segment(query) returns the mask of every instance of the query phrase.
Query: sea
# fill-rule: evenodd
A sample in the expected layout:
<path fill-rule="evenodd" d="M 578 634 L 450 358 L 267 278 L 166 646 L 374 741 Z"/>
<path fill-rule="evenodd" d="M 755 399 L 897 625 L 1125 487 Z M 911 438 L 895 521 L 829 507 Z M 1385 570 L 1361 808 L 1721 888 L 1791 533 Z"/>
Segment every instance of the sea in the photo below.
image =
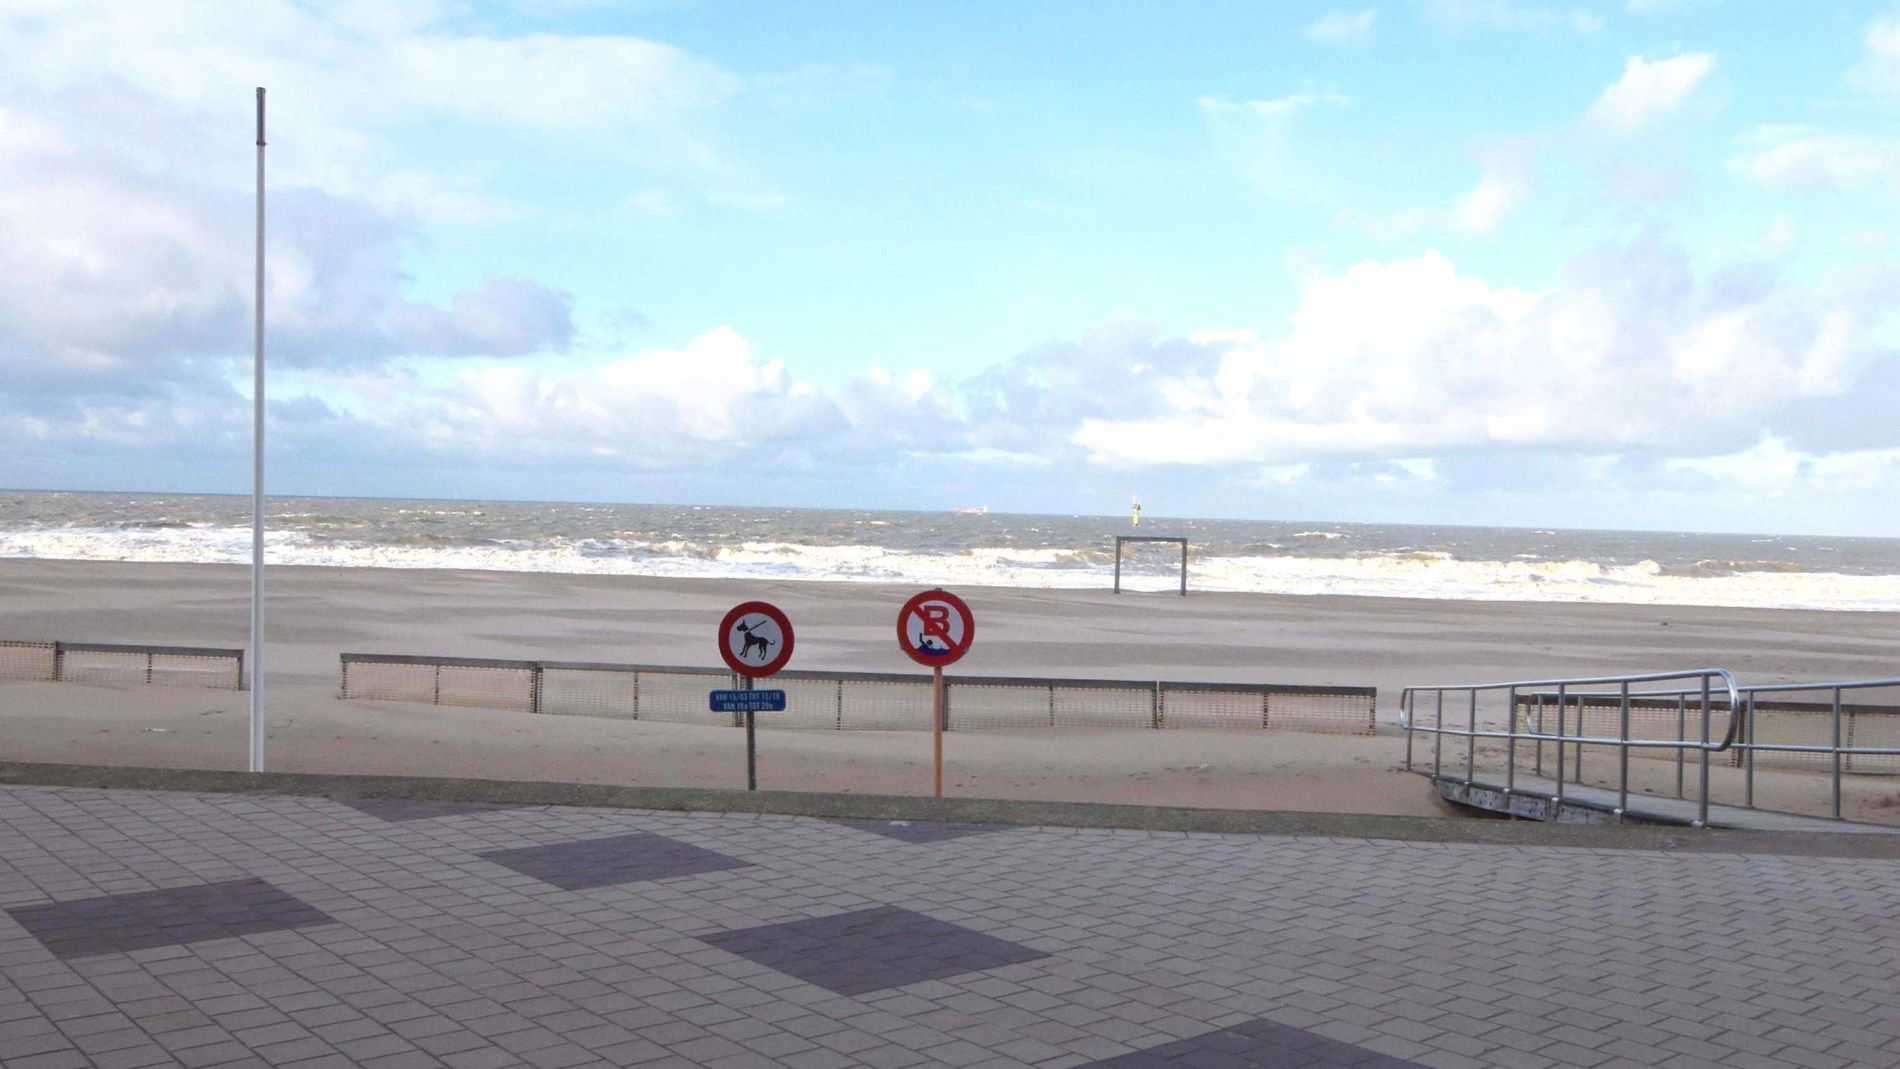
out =
<path fill-rule="evenodd" d="M 268 501 L 267 561 L 277 565 L 502 571 L 1063 588 L 1107 588 L 1113 569 L 1112 536 L 1122 534 L 1186 537 L 1190 541 L 1189 583 L 1191 590 L 1472 600 L 1634 603 L 1900 611 L 1900 539 L 1548 529 L 1145 517 L 1136 529 L 1128 517 L 674 505 L 276 497 Z M 250 499 L 242 496 L 0 490 L 0 557 L 100 561 L 248 563 L 250 551 Z M 1168 545 L 1130 546 L 1123 576 L 1135 588 L 1169 589 L 1178 581 L 1178 549 Z"/>

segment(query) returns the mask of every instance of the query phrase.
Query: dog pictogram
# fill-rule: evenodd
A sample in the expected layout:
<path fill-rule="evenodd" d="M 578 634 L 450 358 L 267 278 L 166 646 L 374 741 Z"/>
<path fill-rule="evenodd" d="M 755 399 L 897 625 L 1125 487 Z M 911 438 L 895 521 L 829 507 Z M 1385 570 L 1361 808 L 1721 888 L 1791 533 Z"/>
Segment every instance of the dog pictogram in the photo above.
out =
<path fill-rule="evenodd" d="M 758 652 L 758 657 L 762 659 L 768 656 L 773 641 L 755 632 L 766 620 L 758 620 L 748 623 L 739 623 L 735 629 L 745 635 L 740 654 L 741 658 L 752 657 L 752 651 L 756 648 Z"/>

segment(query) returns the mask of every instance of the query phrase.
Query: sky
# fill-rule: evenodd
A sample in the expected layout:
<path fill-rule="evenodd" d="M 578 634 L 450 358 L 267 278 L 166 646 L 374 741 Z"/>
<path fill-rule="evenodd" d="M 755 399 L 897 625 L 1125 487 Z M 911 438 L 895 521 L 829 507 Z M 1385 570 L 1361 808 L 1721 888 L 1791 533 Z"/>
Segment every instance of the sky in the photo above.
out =
<path fill-rule="evenodd" d="M 1385 0 L 1363 3 L 741 3 L 722 0 L 350 0 L 326 4 L 0 0 L 0 486 L 240 493 L 249 487 L 254 86 L 269 89 L 268 312 L 270 485 L 275 493 L 1117 513 L 1138 493 L 1150 515 L 1897 535 L 1900 519 L 1900 4 L 1880 2 Z"/>

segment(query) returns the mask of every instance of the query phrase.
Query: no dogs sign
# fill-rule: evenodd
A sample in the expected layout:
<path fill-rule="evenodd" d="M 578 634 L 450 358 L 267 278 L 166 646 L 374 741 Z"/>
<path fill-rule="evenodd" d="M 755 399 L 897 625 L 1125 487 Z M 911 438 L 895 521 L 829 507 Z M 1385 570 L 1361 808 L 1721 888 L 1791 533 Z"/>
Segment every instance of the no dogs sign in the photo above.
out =
<path fill-rule="evenodd" d="M 933 589 L 916 595 L 907 601 L 898 615 L 897 636 L 903 651 L 916 662 L 931 667 L 940 668 L 958 660 L 967 652 L 974 635 L 974 619 L 969 607 L 956 595 L 941 589 Z"/>
<path fill-rule="evenodd" d="M 726 614 L 719 627 L 719 651 L 730 670 L 749 678 L 769 677 L 783 668 L 792 655 L 794 644 L 793 628 L 785 614 L 772 604 L 761 601 L 749 601 L 737 605 Z"/>

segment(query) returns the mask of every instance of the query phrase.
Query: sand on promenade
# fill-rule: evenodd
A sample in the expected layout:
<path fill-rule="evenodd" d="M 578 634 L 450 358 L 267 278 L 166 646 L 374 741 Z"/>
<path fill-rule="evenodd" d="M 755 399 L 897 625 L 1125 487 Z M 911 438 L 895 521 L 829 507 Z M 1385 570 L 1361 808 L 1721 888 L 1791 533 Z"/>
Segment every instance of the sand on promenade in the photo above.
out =
<path fill-rule="evenodd" d="M 799 629 L 795 668 L 915 671 L 894 645 L 893 614 L 912 589 L 868 584 L 283 567 L 270 572 L 270 765 L 286 771 L 376 772 L 657 785 L 737 786 L 743 782 L 743 733 L 726 729 L 336 699 L 338 651 L 715 664 L 711 632 L 725 609 L 742 598 L 765 597 L 786 609 Z M 1725 665 L 1750 682 L 1894 674 L 1900 663 L 1900 614 L 1225 594 L 1115 596 L 1103 591 L 963 588 L 979 619 L 978 643 L 958 671 L 985 674 L 1377 685 L 1383 722 L 1390 723 L 1402 685 Z M 1392 771 L 1402 758 L 1402 739 L 1272 732 L 1096 731 L 953 733 L 948 744 L 949 791 L 970 796 L 1420 814 L 1445 812 L 1422 780 Z M 247 571 L 237 566 L 0 560 L 0 638 L 243 646 L 247 632 Z M 0 759 L 212 768 L 243 766 L 245 696 L 206 690 L 0 683 Z M 779 788 L 919 794 L 928 789 L 928 737 L 920 733 L 763 732 L 761 785 Z"/>

